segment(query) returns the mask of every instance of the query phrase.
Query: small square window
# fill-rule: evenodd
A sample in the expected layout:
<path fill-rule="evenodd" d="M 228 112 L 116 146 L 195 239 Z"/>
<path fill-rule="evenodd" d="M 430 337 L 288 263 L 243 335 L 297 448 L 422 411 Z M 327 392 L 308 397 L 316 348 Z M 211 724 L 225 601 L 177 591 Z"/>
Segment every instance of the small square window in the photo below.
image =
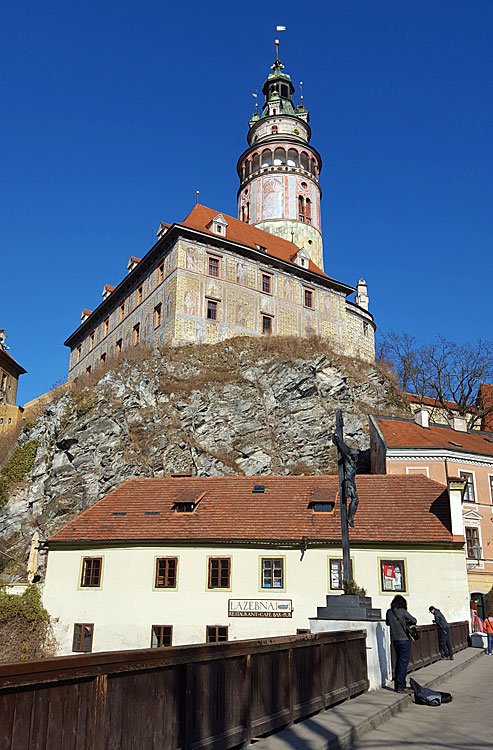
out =
<path fill-rule="evenodd" d="M 465 502 L 469 502 L 472 503 L 476 502 L 475 493 L 474 480 L 473 473 L 464 471 L 459 471 L 459 477 L 466 480 L 466 485 L 463 498 Z"/>
<path fill-rule="evenodd" d="M 262 315 L 262 333 L 266 335 L 268 335 L 272 334 L 272 319 L 270 316 Z"/>
<path fill-rule="evenodd" d="M 263 273 L 262 276 L 262 292 L 264 293 L 271 294 L 272 292 L 272 279 L 271 275 Z"/>
<path fill-rule="evenodd" d="M 215 277 L 219 277 L 219 269 L 220 263 L 219 258 L 208 256 L 208 275 Z"/>
<path fill-rule="evenodd" d="M 308 289 L 304 289 L 304 306 L 309 308 L 313 308 L 313 291 Z"/>
<path fill-rule="evenodd" d="M 154 307 L 154 328 L 156 328 L 160 326 L 162 321 L 162 303 L 160 303 Z"/>
<path fill-rule="evenodd" d="M 140 323 L 137 323 L 133 328 L 133 345 L 136 346 L 139 344 L 140 340 Z"/>
<path fill-rule="evenodd" d="M 176 588 L 177 582 L 177 567 L 178 559 L 175 557 L 171 557 L 167 558 L 156 558 L 155 583 L 155 588 Z"/>
<path fill-rule="evenodd" d="M 208 565 L 208 588 L 211 589 L 230 588 L 231 568 L 231 562 L 230 558 L 209 558 Z"/>
<path fill-rule="evenodd" d="M 406 590 L 405 568 L 403 560 L 381 560 L 380 565 L 381 587 L 383 592 L 388 591 L 405 592 Z"/>
<path fill-rule="evenodd" d="M 207 300 L 207 319 L 211 320 L 215 320 L 214 321 L 218 319 L 218 303 L 215 301 L 211 300 Z"/>
<path fill-rule="evenodd" d="M 152 625 L 151 632 L 151 647 L 168 647 L 172 646 L 172 639 L 173 627 L 170 625 Z"/>
<path fill-rule="evenodd" d="M 82 564 L 81 587 L 88 588 L 95 588 L 99 587 L 101 583 L 102 563 L 102 557 L 85 557 Z"/>
<path fill-rule="evenodd" d="M 284 584 L 284 558 L 262 558 L 261 564 L 262 566 L 262 588 L 283 588 Z"/>
<path fill-rule="evenodd" d="M 228 627 L 226 626 L 212 625 L 214 626 L 206 626 L 206 643 L 216 643 L 228 641 Z"/>
<path fill-rule="evenodd" d="M 94 631 L 94 624 L 82 623 L 75 623 L 74 626 L 72 652 L 81 652 L 85 653 L 92 652 L 93 637 Z"/>

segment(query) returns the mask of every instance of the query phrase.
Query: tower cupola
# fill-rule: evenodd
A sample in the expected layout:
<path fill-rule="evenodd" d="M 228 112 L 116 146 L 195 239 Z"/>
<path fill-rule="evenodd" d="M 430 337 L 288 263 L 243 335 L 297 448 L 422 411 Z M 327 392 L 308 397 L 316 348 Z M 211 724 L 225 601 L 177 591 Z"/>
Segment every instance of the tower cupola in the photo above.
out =
<path fill-rule="evenodd" d="M 298 105 L 293 100 L 295 88 L 279 57 L 279 41 L 275 40 L 276 57 L 262 89 L 264 100 L 260 107 L 257 105 L 249 122 L 248 147 L 240 157 L 237 167 L 240 180 L 238 195 L 238 210 L 240 219 L 292 242 L 305 250 L 309 257 L 319 268 L 323 269 L 323 254 L 321 228 L 319 175 L 322 167 L 322 161 L 318 152 L 310 145 L 311 131 L 309 124 L 309 114 L 302 97 Z"/>

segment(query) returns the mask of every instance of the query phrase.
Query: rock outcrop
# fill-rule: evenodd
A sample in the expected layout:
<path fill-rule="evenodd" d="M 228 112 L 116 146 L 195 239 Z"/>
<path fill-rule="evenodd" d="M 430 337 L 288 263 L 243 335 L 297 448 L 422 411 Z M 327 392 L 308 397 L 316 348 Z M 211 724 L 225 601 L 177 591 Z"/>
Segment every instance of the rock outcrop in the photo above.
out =
<path fill-rule="evenodd" d="M 319 341 L 294 341 L 283 339 L 234 339 L 215 346 L 196 346 L 134 353 L 134 357 L 109 366 L 93 382 L 77 383 L 45 407 L 34 423 L 24 428 L 19 441 L 37 441 L 36 458 L 27 478 L 13 490 L 0 515 L 0 539 L 4 577 L 15 578 L 21 575 L 32 532 L 38 528 L 42 539 L 129 477 L 187 473 L 207 475 L 335 472 L 335 452 L 330 439 L 337 407 L 344 411 L 346 440 L 356 447 L 368 450 L 368 413 L 403 414 L 406 410 L 392 380 L 376 366 L 334 355 Z"/>

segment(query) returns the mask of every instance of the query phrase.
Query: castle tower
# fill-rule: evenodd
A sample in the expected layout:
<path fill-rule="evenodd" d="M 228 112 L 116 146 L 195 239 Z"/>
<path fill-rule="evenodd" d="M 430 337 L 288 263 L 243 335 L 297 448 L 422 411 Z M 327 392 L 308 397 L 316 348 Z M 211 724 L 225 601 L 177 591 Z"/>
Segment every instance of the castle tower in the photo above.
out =
<path fill-rule="evenodd" d="M 238 194 L 239 219 L 292 242 L 299 247 L 304 249 L 312 261 L 323 271 L 323 255 L 320 207 L 321 193 L 319 179 L 322 163 L 320 155 L 310 144 L 311 133 L 308 110 L 304 107 L 303 96 L 299 105 L 293 103 L 294 86 L 278 56 L 279 43 L 276 39 L 276 58 L 262 90 L 265 99 L 260 111 L 257 106 L 249 124 L 247 139 L 249 147 L 239 158 L 237 166 L 240 183 Z"/>

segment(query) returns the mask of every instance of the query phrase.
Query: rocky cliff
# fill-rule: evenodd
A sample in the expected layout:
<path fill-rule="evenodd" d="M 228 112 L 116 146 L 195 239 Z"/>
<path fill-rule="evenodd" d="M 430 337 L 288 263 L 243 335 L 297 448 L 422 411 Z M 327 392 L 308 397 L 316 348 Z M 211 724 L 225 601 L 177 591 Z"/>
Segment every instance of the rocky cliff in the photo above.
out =
<path fill-rule="evenodd" d="M 5 579 L 22 577 L 32 531 L 38 528 L 42 540 L 128 477 L 188 473 L 208 475 L 335 472 L 335 452 L 330 439 L 337 407 L 344 411 L 346 440 L 357 448 L 368 449 L 368 412 L 403 414 L 406 410 L 392 380 L 380 368 L 336 355 L 319 342 L 281 339 L 236 339 L 213 346 L 193 346 L 159 351 L 139 350 L 131 358 L 112 364 L 95 378 L 69 386 L 23 428 L 17 449 L 31 456 L 25 477 L 10 484 L 0 519 L 1 562 Z"/>

